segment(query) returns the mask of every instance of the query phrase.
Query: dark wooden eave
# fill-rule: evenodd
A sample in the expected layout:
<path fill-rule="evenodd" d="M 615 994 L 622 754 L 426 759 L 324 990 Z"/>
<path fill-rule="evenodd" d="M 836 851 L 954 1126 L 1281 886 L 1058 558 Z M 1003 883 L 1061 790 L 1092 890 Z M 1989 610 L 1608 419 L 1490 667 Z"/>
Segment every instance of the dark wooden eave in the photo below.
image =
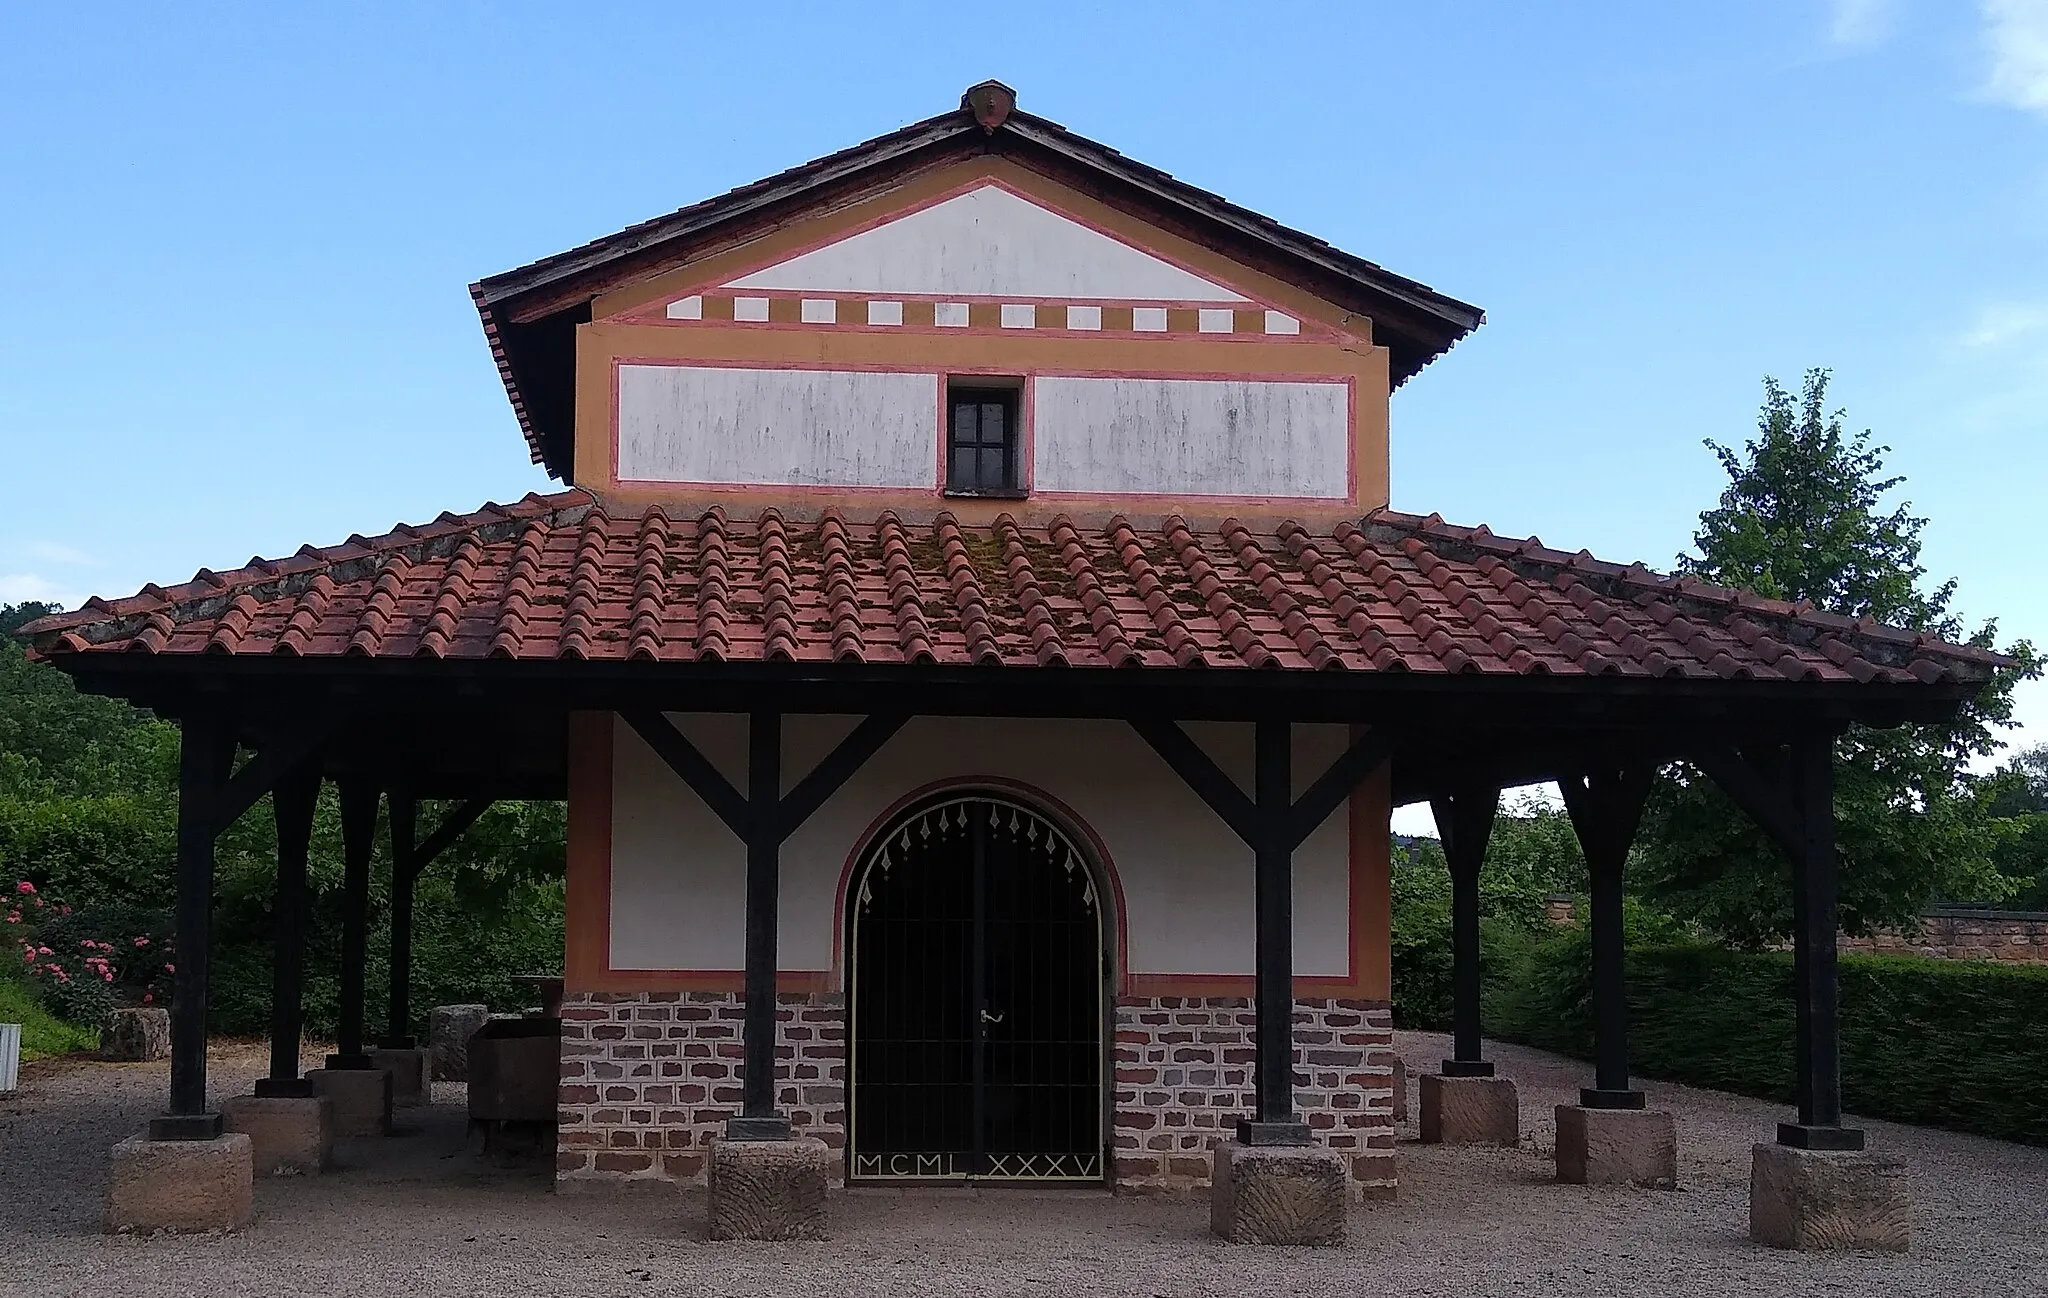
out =
<path fill-rule="evenodd" d="M 984 129 L 964 106 L 556 255 L 476 282 L 470 291 L 534 461 L 556 478 L 569 481 L 574 447 L 573 389 L 575 325 L 589 320 L 591 301 L 605 292 L 738 244 L 806 214 L 885 190 L 921 170 L 977 154 L 998 153 L 1173 232 L 1373 320 L 1375 341 L 1389 347 L 1396 385 L 1418 371 L 1484 321 L 1481 310 L 1124 156 L 1044 118 L 1014 110 L 994 131 Z"/>

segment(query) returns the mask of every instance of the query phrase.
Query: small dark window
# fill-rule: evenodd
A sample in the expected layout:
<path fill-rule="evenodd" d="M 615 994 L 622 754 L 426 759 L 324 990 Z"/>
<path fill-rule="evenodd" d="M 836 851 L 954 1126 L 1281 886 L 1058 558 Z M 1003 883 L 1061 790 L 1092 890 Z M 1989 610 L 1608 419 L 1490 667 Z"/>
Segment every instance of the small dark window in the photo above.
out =
<path fill-rule="evenodd" d="M 947 494 L 963 495 L 1021 496 L 1018 468 L 1018 389 L 956 385 L 948 388 L 949 421 L 947 457 Z"/>

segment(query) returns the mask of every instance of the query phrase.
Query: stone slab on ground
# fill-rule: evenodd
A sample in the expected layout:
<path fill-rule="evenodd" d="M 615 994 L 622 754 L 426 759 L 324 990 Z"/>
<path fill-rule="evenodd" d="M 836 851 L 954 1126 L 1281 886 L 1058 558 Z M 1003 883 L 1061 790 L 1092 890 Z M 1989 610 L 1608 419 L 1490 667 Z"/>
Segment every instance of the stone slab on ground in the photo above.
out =
<path fill-rule="evenodd" d="M 480 1004 L 459 1004 L 434 1007 L 429 1016 L 430 1081 L 468 1081 L 467 1059 L 469 1038 L 490 1019 L 488 1006 Z"/>
<path fill-rule="evenodd" d="M 1212 1234 L 1238 1244 L 1331 1246 L 1344 1243 L 1348 1182 L 1342 1155 L 1326 1147 L 1245 1145 L 1231 1140 L 1214 1147 L 1210 1198 Z"/>
<path fill-rule="evenodd" d="M 811 1138 L 770 1141 L 739 1141 L 719 1139 L 712 1142 L 709 1172 L 710 1237 L 715 1240 L 789 1241 L 827 1239 L 826 1209 L 830 1154 L 823 1141 Z"/>
<path fill-rule="evenodd" d="M 321 1173 L 331 1167 L 334 1132 L 334 1105 L 328 1096 L 278 1097 L 248 1095 L 231 1098 L 222 1103 L 224 1129 L 250 1137 L 254 1175 L 263 1176 Z"/>
<path fill-rule="evenodd" d="M 426 1102 L 428 1082 L 428 1050 L 424 1048 L 375 1047 L 366 1052 L 375 1068 L 391 1073 L 394 1107 L 414 1107 Z"/>
<path fill-rule="evenodd" d="M 379 1068 L 321 1069 L 309 1071 L 306 1076 L 316 1095 L 330 1098 L 333 1106 L 333 1131 L 336 1136 L 347 1137 L 389 1135 L 392 1129 L 393 1097 L 391 1073 Z"/>
<path fill-rule="evenodd" d="M 1515 1146 L 1519 1140 L 1519 1102 L 1514 1080 L 1495 1076 L 1468 1077 L 1426 1073 L 1419 1078 L 1419 1130 L 1422 1143 L 1431 1144 Z"/>
<path fill-rule="evenodd" d="M 1556 1136 L 1555 1162 L 1558 1181 L 1574 1184 L 1628 1184 L 1646 1188 L 1673 1189 L 1677 1183 L 1677 1141 L 1675 1116 L 1668 1110 L 1591 1108 L 1579 1105 L 1560 1105 L 1555 1108 Z"/>
<path fill-rule="evenodd" d="M 104 1018 L 101 1029 L 100 1056 L 103 1060 L 123 1062 L 144 1062 L 167 1058 L 169 1054 L 170 1036 L 168 1013 L 163 1007 L 146 1006 L 112 1010 Z"/>
<path fill-rule="evenodd" d="M 1750 1239 L 1772 1247 L 1805 1251 L 1836 1250 L 1908 1251 L 1912 1240 L 1912 1194 L 1904 1163 L 1899 1159 L 1867 1151 L 1832 1151 L 1800 1149 L 1772 1143 L 1754 1145 L 1749 1198 Z"/>
<path fill-rule="evenodd" d="M 136 1135 L 113 1146 L 103 1226 L 107 1232 L 195 1232 L 241 1229 L 254 1221 L 252 1143 L 247 1134 L 229 1133 L 206 1141 L 159 1141 Z"/>

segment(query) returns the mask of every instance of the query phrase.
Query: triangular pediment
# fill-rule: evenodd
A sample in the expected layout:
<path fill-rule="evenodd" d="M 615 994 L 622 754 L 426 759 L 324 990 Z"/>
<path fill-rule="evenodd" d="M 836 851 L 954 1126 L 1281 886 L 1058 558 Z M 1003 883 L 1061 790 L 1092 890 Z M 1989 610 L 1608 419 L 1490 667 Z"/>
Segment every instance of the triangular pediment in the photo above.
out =
<path fill-rule="evenodd" d="M 1243 303 L 1248 297 L 1169 261 L 992 182 L 962 192 L 728 282 L 731 289 L 848 294 Z"/>

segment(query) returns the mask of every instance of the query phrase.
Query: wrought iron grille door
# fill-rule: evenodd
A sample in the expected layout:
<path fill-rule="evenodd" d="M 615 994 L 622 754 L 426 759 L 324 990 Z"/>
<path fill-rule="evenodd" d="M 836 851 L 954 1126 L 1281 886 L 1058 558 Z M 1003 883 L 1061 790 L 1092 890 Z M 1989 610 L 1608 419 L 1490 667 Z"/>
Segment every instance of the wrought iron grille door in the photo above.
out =
<path fill-rule="evenodd" d="M 1104 993 L 1103 922 L 1093 874 L 1065 833 L 1025 806 L 988 795 L 954 796 L 914 809 L 871 849 L 855 886 L 850 951 L 850 1173 L 858 1179 L 1102 1180 L 1102 1104 Z"/>

